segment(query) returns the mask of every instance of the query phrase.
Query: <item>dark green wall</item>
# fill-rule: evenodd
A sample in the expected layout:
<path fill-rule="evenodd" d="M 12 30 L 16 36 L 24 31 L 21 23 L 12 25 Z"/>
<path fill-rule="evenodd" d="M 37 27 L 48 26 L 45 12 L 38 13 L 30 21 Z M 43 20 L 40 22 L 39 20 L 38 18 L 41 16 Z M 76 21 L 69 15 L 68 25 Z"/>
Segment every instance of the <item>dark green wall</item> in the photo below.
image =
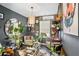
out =
<path fill-rule="evenodd" d="M 16 18 L 16 19 L 21 21 L 24 26 L 27 22 L 27 18 L 15 12 L 4 7 L 0 5 L 0 13 L 3 13 L 4 15 L 4 19 L 2 20 L 0 20 L 0 42 L 2 42 L 6 37 L 5 33 L 4 32 L 4 25 L 7 20 L 14 18 Z"/>

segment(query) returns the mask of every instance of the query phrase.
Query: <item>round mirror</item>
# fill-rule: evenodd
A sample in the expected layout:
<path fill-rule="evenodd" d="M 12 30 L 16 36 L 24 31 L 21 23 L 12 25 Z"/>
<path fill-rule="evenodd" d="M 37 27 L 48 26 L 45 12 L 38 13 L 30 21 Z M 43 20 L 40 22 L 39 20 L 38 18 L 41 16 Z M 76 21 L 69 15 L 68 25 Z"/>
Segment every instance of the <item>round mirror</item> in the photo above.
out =
<path fill-rule="evenodd" d="M 12 39 L 12 38 L 15 39 L 14 37 L 20 35 L 22 33 L 23 29 L 22 23 L 15 18 L 13 18 L 9 20 L 5 23 L 5 32 L 8 37 Z"/>

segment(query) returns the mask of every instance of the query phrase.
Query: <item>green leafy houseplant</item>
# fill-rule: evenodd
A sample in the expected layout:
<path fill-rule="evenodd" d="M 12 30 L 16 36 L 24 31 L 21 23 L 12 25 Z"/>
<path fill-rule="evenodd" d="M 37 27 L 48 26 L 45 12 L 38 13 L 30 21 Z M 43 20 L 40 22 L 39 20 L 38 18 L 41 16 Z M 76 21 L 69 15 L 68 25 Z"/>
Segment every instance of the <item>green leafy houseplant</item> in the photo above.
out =
<path fill-rule="evenodd" d="M 16 41 L 16 45 L 19 45 L 20 44 L 21 34 L 22 33 L 24 28 L 21 22 L 17 23 L 19 22 L 15 23 L 14 24 L 10 26 L 9 31 L 11 34 L 10 38 L 15 40 Z"/>
<path fill-rule="evenodd" d="M 62 23 L 55 24 L 55 27 L 60 29 L 57 30 L 62 30 L 63 29 L 63 25 L 60 24 Z"/>
<path fill-rule="evenodd" d="M 53 55 L 53 52 L 56 52 L 56 49 L 55 48 L 50 46 L 50 44 L 47 46 L 48 48 L 52 53 Z"/>
<path fill-rule="evenodd" d="M 47 37 L 48 36 L 44 33 L 42 33 L 38 35 L 38 40 L 39 42 L 43 42 Z"/>

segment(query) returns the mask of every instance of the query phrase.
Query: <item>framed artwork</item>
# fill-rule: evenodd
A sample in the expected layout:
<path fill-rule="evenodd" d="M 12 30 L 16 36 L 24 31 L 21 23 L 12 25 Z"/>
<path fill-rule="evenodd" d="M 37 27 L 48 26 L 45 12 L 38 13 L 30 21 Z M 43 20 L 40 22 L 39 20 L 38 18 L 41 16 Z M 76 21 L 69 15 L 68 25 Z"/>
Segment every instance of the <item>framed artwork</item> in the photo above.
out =
<path fill-rule="evenodd" d="M 63 19 L 64 31 L 64 33 L 66 33 L 78 36 L 78 4 L 76 3 L 64 3 L 63 6 L 63 14 L 64 12 L 63 16 L 64 14 Z"/>
<path fill-rule="evenodd" d="M 3 15 L 4 14 L 0 13 L 0 20 L 3 19 Z"/>

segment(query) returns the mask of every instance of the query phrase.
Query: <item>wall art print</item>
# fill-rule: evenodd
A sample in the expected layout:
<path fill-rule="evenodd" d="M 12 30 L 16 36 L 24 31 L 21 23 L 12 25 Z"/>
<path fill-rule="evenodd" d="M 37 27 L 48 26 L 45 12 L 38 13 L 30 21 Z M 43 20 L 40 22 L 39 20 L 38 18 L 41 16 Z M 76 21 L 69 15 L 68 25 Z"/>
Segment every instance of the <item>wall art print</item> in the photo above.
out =
<path fill-rule="evenodd" d="M 3 18 L 3 14 L 1 12 L 0 14 L 0 20 L 4 19 Z"/>
<path fill-rule="evenodd" d="M 63 11 L 64 15 L 63 19 L 64 29 L 64 33 L 66 33 L 78 36 L 78 4 L 76 3 L 65 3 L 67 4 L 63 4 Z"/>

